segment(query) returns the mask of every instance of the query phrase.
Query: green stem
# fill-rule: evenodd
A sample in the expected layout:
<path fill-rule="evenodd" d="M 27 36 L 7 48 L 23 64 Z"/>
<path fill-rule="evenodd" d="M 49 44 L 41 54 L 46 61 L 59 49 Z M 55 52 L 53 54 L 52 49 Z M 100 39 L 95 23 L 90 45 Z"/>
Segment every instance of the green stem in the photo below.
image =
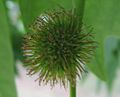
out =
<path fill-rule="evenodd" d="M 73 9 L 75 9 L 77 14 L 79 17 L 79 22 L 80 20 L 82 24 L 82 22 L 84 13 L 85 4 L 85 0 L 72 0 L 73 5 Z M 71 81 L 70 84 L 70 97 L 76 97 L 76 84 L 74 85 L 71 84 Z"/>
<path fill-rule="evenodd" d="M 70 97 L 76 97 L 76 85 L 72 85 L 70 82 Z"/>
<path fill-rule="evenodd" d="M 79 15 L 81 23 L 83 18 L 85 5 L 85 0 L 74 0 L 72 1 L 73 3 L 73 8 L 75 8 L 78 15 Z"/>

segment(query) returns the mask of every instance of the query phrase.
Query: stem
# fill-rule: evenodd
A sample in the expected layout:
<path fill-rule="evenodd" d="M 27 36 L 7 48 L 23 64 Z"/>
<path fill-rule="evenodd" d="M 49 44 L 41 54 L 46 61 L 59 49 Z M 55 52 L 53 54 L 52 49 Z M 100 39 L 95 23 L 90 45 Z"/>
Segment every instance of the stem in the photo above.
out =
<path fill-rule="evenodd" d="M 76 84 L 73 86 L 70 82 L 70 97 L 76 97 Z"/>
<path fill-rule="evenodd" d="M 86 0 L 72 0 L 73 8 L 74 9 L 76 10 L 76 14 L 79 16 L 79 20 L 81 23 L 82 24 L 83 17 L 84 13 L 85 1 Z M 74 85 L 72 85 L 71 81 L 70 84 L 70 97 L 76 97 L 76 84 Z M 75 78 L 76 78 L 76 77 L 75 76 Z"/>
<path fill-rule="evenodd" d="M 85 5 L 85 0 L 74 0 L 72 1 L 73 3 L 73 9 L 74 7 L 76 9 L 76 13 L 79 15 L 81 23 L 83 18 Z"/>

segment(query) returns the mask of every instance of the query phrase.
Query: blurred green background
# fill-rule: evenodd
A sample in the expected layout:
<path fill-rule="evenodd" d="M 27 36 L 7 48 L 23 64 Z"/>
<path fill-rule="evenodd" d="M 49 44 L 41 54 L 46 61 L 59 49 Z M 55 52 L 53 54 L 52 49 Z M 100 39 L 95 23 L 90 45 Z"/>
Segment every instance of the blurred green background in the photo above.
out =
<path fill-rule="evenodd" d="M 19 75 L 17 68 L 16 69 L 17 60 L 23 62 L 22 50 L 21 49 L 22 43 L 22 39 L 24 35 L 28 30 L 29 32 L 28 26 L 33 22 L 35 18 L 41 14 L 43 12 L 52 9 L 58 8 L 58 6 L 62 6 L 66 9 L 72 9 L 75 4 L 76 6 L 78 1 L 83 1 L 81 0 L 0 0 L 0 97 L 17 97 L 15 82 L 15 76 Z M 95 38 L 98 43 L 99 44 L 94 57 L 91 61 L 91 63 L 87 64 L 87 66 L 89 70 L 89 72 L 91 72 L 98 77 L 98 82 L 100 83 L 97 83 L 96 87 L 100 87 L 102 81 L 103 82 L 104 81 L 110 94 L 112 93 L 112 89 L 114 86 L 114 81 L 116 78 L 117 71 L 120 69 L 120 0 L 85 0 L 84 13 L 83 20 L 84 24 L 88 25 L 92 25 L 93 29 L 94 28 L 93 32 L 95 33 Z M 87 77 L 86 79 L 83 80 L 87 80 Z"/>

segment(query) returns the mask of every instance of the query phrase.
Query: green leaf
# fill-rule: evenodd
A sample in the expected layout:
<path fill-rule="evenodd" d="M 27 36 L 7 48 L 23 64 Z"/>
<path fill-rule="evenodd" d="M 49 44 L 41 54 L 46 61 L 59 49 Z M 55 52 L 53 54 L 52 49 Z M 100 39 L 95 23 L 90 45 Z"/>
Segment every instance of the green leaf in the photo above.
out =
<path fill-rule="evenodd" d="M 11 35 L 11 40 L 13 52 L 14 60 L 14 68 L 15 74 L 18 74 L 19 76 L 17 68 L 16 64 L 17 66 L 17 62 L 18 60 L 22 62 L 23 62 L 24 56 L 23 58 L 23 53 L 21 47 L 22 47 L 23 35 L 22 33 L 17 30 L 19 29 L 16 29 L 10 22 L 9 24 Z"/>
<path fill-rule="evenodd" d="M 0 1 L 0 97 L 17 97 L 16 93 L 15 82 L 14 75 L 13 60 L 13 54 L 11 46 L 10 38 L 10 34 L 9 31 L 7 18 L 6 13 L 5 7 L 3 1 Z"/>
<path fill-rule="evenodd" d="M 12 44 L 13 51 L 14 53 L 14 57 L 15 61 L 19 60 L 23 62 L 22 49 L 21 50 L 23 38 L 24 33 L 23 35 L 22 33 L 17 30 L 19 29 L 17 29 L 13 26 L 10 24 L 11 30 L 10 28 L 11 32 Z"/>
<path fill-rule="evenodd" d="M 108 81 L 107 85 L 108 83 L 108 89 L 111 90 L 113 85 L 114 79 L 115 79 L 119 64 L 119 39 L 116 37 L 109 37 L 107 38 L 106 38 L 104 46 L 104 50 L 105 54 L 104 53 L 105 57 L 105 61 L 107 74 L 107 80 L 108 78 L 107 82 Z"/>
<path fill-rule="evenodd" d="M 28 29 L 28 27 L 36 18 L 37 17 L 42 13 L 49 10 L 57 8 L 59 8 L 59 6 L 61 6 L 67 8 L 71 8 L 72 6 L 72 2 L 69 1 L 71 0 L 33 0 L 35 1 L 31 0 L 19 0 L 20 7 L 22 14 L 22 16 L 26 29 Z"/>
<path fill-rule="evenodd" d="M 108 73 L 106 69 L 106 66 L 104 56 L 104 42 L 106 38 L 106 37 L 114 35 L 118 35 L 119 37 L 120 33 L 119 34 L 120 30 L 120 22 L 119 24 L 120 18 L 120 11 L 119 13 L 120 5 L 120 0 L 86 0 L 85 11 L 84 16 L 84 20 L 87 25 L 88 25 L 88 24 L 93 26 L 94 27 L 94 31 L 96 35 L 95 37 L 96 39 L 99 43 L 98 42 L 98 47 L 95 54 L 95 59 L 94 57 L 91 64 L 88 64 L 88 66 L 95 75 L 96 75 L 103 80 L 109 80 L 107 79 L 108 74 L 106 73 Z"/>

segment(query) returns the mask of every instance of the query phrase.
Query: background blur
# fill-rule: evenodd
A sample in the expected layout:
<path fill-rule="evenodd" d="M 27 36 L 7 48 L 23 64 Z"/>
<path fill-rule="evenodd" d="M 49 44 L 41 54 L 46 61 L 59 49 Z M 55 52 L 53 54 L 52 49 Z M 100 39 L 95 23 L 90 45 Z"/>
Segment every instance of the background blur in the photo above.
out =
<path fill-rule="evenodd" d="M 55 88 L 51 89 L 50 85 L 45 86 L 43 85 L 39 86 L 37 81 L 36 83 L 35 81 L 36 77 L 35 76 L 29 77 L 29 76 L 25 74 L 27 73 L 23 65 L 23 59 L 21 47 L 22 43 L 22 39 L 24 35 L 28 31 L 28 26 L 33 22 L 35 18 L 41 14 L 43 12 L 47 10 L 58 8 L 58 6 L 62 6 L 66 9 L 71 9 L 73 6 L 78 0 L 0 0 L 0 97 L 69 97 L 69 89 L 67 88 L 65 89 L 57 84 Z M 120 97 L 120 10 L 120 0 L 85 0 L 84 16 L 83 19 L 84 24 L 89 25 L 93 25 L 91 26 L 95 29 L 93 31 L 95 34 L 96 41 L 98 41 L 99 45 L 97 49 L 94 57 L 91 61 L 91 63 L 87 64 L 89 71 L 90 72 L 81 79 L 78 79 L 77 84 L 77 97 Z"/>

